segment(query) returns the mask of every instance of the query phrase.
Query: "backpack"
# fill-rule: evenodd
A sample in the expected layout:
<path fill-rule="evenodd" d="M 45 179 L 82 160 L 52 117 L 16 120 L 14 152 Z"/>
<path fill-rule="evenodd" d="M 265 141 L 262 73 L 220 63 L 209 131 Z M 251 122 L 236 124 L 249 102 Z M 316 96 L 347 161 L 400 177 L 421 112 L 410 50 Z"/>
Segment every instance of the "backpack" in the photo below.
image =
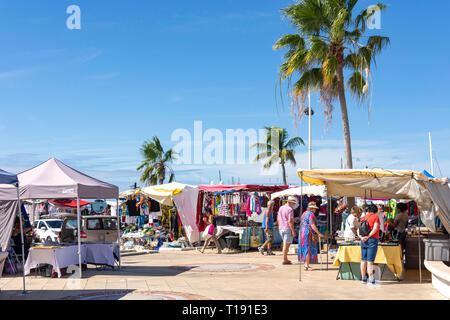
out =
<path fill-rule="evenodd" d="M 366 236 L 370 234 L 371 230 L 368 222 L 367 219 L 362 218 L 361 222 L 358 229 L 361 236 Z"/>

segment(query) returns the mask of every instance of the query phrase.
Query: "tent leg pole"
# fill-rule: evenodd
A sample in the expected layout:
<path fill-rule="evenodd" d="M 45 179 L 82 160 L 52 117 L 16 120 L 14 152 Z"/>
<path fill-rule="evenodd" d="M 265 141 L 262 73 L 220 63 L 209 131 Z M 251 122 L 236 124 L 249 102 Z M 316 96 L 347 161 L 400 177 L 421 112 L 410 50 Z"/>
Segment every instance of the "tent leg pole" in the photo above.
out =
<path fill-rule="evenodd" d="M 326 242 L 327 244 L 327 262 L 326 269 L 328 272 L 328 260 L 329 256 L 328 258 L 329 249 L 328 238 L 328 234 L 327 236 Z M 329 197 L 327 197 L 327 203 L 328 205 L 327 210 L 330 206 L 330 204 Z M 326 229 L 328 232 L 328 218 L 326 219 L 327 221 L 327 225 Z"/>
<path fill-rule="evenodd" d="M 302 267 L 301 250 L 301 224 L 300 226 L 298 238 L 298 244 L 299 270 L 299 282 L 301 282 L 301 271 Z M 300 181 L 301 179 L 300 200 L 300 217 L 302 216 L 303 206 L 303 181 L 302 174 L 301 172 Z"/>
<path fill-rule="evenodd" d="M 78 247 L 79 265 L 79 278 L 82 279 L 82 268 L 81 249 L 81 219 L 80 204 L 80 200 L 78 196 L 77 199 L 77 211 L 78 229 Z"/>
<path fill-rule="evenodd" d="M 121 220 L 119 204 L 119 198 L 116 198 L 116 203 L 117 207 L 116 212 L 117 220 L 118 238 L 117 245 L 118 243 L 118 252 L 119 266 L 119 270 L 121 270 L 121 264 L 120 247 L 120 226 Z"/>
<path fill-rule="evenodd" d="M 22 259 L 22 271 L 23 285 L 23 289 L 22 294 L 25 294 L 30 293 L 26 291 L 25 276 L 25 261 L 24 238 L 23 225 L 21 209 L 21 205 L 19 189 L 19 185 L 17 183 L 17 192 L 18 206 L 18 210 L 20 225 L 21 235 L 21 239 Z"/>
<path fill-rule="evenodd" d="M 322 271 L 322 265 L 323 261 L 322 263 L 321 247 L 321 240 L 319 236 L 319 248 L 320 264 L 320 271 Z"/>
<path fill-rule="evenodd" d="M 421 259 L 421 250 L 420 227 L 420 218 L 419 216 L 418 231 L 418 239 L 419 257 L 419 280 L 421 284 L 422 282 L 422 276 Z"/>

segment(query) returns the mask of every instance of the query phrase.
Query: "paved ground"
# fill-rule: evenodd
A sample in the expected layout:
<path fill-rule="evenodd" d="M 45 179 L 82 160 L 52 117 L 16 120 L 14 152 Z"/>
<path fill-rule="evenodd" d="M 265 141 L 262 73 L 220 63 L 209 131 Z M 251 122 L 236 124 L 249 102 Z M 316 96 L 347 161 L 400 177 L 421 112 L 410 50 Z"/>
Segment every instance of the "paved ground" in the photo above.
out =
<path fill-rule="evenodd" d="M 7 276 L 0 279 L 0 300 L 35 299 L 108 299 L 158 300 L 165 299 L 223 299 L 228 300 L 305 299 L 332 300 L 339 299 L 378 299 L 382 300 L 403 299 L 425 300 L 430 299 L 446 299 L 431 284 L 431 276 L 427 271 L 423 271 L 423 283 L 419 283 L 417 271 L 406 271 L 404 282 L 384 281 L 374 286 L 363 285 L 358 281 L 336 280 L 337 268 L 329 265 L 329 271 L 319 271 L 321 265 L 314 265 L 316 271 L 302 272 L 302 282 L 299 281 L 299 264 L 281 265 L 280 251 L 276 256 L 263 256 L 254 250 L 247 253 L 216 255 L 214 250 L 207 250 L 204 254 L 194 251 L 180 251 L 122 257 L 122 271 L 106 270 L 97 270 L 93 265 L 84 273 L 81 281 L 68 276 L 58 279 L 54 279 L 31 275 L 26 277 L 27 290 L 31 290 L 30 294 L 20 295 L 22 288 L 22 278 Z M 297 256 L 293 255 L 289 258 L 294 262 Z"/>

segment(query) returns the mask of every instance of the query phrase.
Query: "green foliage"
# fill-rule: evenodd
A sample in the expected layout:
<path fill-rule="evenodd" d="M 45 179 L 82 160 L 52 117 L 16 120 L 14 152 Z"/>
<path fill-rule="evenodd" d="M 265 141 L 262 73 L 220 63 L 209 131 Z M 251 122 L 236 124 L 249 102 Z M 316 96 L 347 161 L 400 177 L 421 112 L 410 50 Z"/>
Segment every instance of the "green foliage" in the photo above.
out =
<path fill-rule="evenodd" d="M 287 49 L 287 53 L 284 56 L 284 61 L 280 67 L 280 81 L 288 80 L 288 89 L 292 92 L 293 104 L 301 117 L 306 106 L 304 98 L 310 89 L 313 92 L 320 92 L 321 102 L 326 106 L 325 113 L 330 115 L 338 95 L 338 81 L 336 77 L 340 70 L 345 71 L 349 76 L 347 87 L 358 102 L 365 103 L 370 95 L 371 67 L 376 63 L 375 58 L 390 42 L 389 38 L 377 35 L 364 38 L 367 23 L 376 11 L 365 9 L 354 18 L 352 13 L 359 0 L 302 0 L 281 10 L 282 14 L 296 29 L 298 33 L 285 35 L 278 40 L 274 46 L 274 50 Z M 300 74 L 298 80 L 293 84 L 292 79 L 296 73 Z M 381 3 L 377 5 L 378 10 L 385 10 L 386 6 Z"/>
<path fill-rule="evenodd" d="M 141 164 L 136 170 L 142 170 L 140 181 L 148 185 L 163 184 L 166 176 L 166 171 L 169 170 L 171 172 L 169 182 L 172 182 L 174 179 L 174 174 L 172 169 L 167 165 L 175 159 L 176 153 L 171 149 L 165 152 L 158 137 L 154 136 L 151 141 L 145 141 L 141 147 L 140 151 L 144 159 Z"/>
<path fill-rule="evenodd" d="M 268 169 L 277 164 L 281 164 L 284 170 L 285 163 L 289 162 L 295 166 L 296 165 L 295 154 L 295 149 L 300 146 L 304 145 L 304 141 L 299 137 L 295 137 L 290 139 L 287 130 L 283 128 L 273 126 L 271 127 L 265 127 L 266 133 L 266 143 L 257 143 L 251 146 L 251 148 L 257 148 L 260 152 L 254 160 L 256 162 L 267 159 L 263 166 L 266 169 Z M 284 182 L 286 185 L 286 176 L 283 169 L 283 176 Z"/>

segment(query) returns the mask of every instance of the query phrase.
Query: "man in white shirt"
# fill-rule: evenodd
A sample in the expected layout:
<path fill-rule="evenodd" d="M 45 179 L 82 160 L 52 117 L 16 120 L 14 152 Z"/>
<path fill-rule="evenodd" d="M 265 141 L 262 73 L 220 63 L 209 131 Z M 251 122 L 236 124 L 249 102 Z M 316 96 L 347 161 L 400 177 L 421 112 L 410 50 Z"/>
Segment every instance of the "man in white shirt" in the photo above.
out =
<path fill-rule="evenodd" d="M 359 226 L 359 220 L 361 216 L 361 210 L 358 206 L 354 206 L 351 210 L 351 214 L 348 217 L 345 224 L 344 237 L 346 241 L 351 241 L 356 239 L 357 234 L 357 230 Z"/>

